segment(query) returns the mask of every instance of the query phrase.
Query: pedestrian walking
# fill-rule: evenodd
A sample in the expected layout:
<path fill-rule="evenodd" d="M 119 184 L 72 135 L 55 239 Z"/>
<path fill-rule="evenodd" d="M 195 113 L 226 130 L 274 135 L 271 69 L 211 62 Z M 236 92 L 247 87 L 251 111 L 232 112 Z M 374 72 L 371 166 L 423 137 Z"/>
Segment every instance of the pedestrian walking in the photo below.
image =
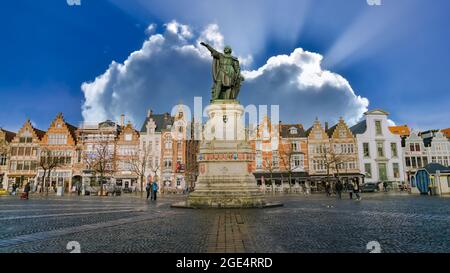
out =
<path fill-rule="evenodd" d="M 325 187 L 326 191 L 326 194 L 327 196 L 331 196 L 331 186 L 329 182 L 327 182 Z"/>
<path fill-rule="evenodd" d="M 358 181 L 355 181 L 354 186 L 354 193 L 358 201 L 361 200 L 360 194 L 360 190 L 359 183 Z"/>
<path fill-rule="evenodd" d="M 12 188 L 11 195 L 16 195 L 17 191 L 17 184 L 15 183 L 13 183 Z"/>
<path fill-rule="evenodd" d="M 384 192 L 387 192 L 388 190 L 388 184 L 385 180 L 383 183 Z"/>
<path fill-rule="evenodd" d="M 429 195 L 432 196 L 433 195 L 432 190 L 433 186 L 432 188 L 432 183 L 429 183 L 428 187 Z"/>
<path fill-rule="evenodd" d="M 342 195 L 343 186 L 342 182 L 338 179 L 336 183 L 335 188 L 337 196 L 338 199 L 342 199 L 341 193 Z"/>
<path fill-rule="evenodd" d="M 349 182 L 347 184 L 347 190 L 349 194 L 350 199 L 353 199 L 353 195 L 354 189 L 353 183 Z"/>
<path fill-rule="evenodd" d="M 146 187 L 147 196 L 146 199 L 148 199 L 151 193 L 151 186 L 150 182 L 147 182 Z"/>
<path fill-rule="evenodd" d="M 30 183 L 27 183 L 24 188 L 24 191 L 21 196 L 21 199 L 28 200 L 29 198 L 29 193 L 31 190 L 31 188 Z"/>
<path fill-rule="evenodd" d="M 156 201 L 157 199 L 157 192 L 159 188 L 157 182 L 155 181 L 154 180 L 151 186 L 152 190 L 152 196 L 151 198 Z"/>

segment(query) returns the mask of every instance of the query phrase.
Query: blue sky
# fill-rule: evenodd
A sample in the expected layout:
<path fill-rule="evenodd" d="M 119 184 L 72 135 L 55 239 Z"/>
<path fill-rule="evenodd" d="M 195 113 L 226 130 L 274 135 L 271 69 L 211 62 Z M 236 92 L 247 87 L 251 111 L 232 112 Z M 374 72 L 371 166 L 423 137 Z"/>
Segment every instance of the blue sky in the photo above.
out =
<path fill-rule="evenodd" d="M 449 81 L 450 61 L 450 40 L 449 19 L 446 13 L 450 8 L 450 2 L 445 0 L 428 1 L 424 0 L 383 0 L 380 7 L 368 6 L 365 0 L 267 1 L 207 1 L 81 0 L 81 6 L 68 6 L 65 0 L 32 1 L 32 0 L 5 1 L 0 10 L 1 41 L 0 46 L 0 93 L 1 97 L 0 126 L 12 130 L 18 130 L 28 116 L 40 129 L 46 129 L 57 112 L 62 112 L 69 123 L 78 124 L 83 120 L 82 108 L 86 103 L 86 90 L 93 90 L 92 96 L 103 94 L 91 107 L 103 107 L 105 117 L 116 119 L 119 112 L 126 112 L 139 128 L 148 107 L 158 112 L 169 111 L 177 101 L 192 101 L 194 95 L 209 95 L 209 73 L 203 83 L 186 89 L 172 83 L 170 78 L 154 84 L 153 74 L 169 75 L 175 65 L 180 65 L 179 74 L 192 69 L 188 66 L 195 62 L 189 60 L 175 64 L 162 57 L 132 66 L 143 71 L 124 78 L 108 78 L 107 90 L 99 89 L 95 79 L 107 72 L 113 61 L 120 64 L 129 59 L 132 52 L 143 50 L 143 43 L 156 34 L 162 34 L 169 45 L 194 44 L 209 25 L 216 25 L 226 44 L 232 45 L 235 54 L 242 57 L 251 56 L 252 61 L 245 66 L 246 70 L 256 70 L 264 66 L 270 57 L 293 53 L 297 47 L 323 56 L 321 67 L 345 78 L 356 95 L 369 101 L 368 109 L 382 108 L 391 113 L 390 118 L 398 124 L 405 124 L 421 129 L 450 127 Z M 270 86 L 267 92 L 277 89 L 277 85 L 270 85 L 274 78 L 289 79 L 304 68 L 286 67 L 273 71 L 266 70 L 265 74 L 243 87 L 242 103 L 265 103 L 261 96 L 267 100 L 266 104 L 277 103 L 282 110 L 281 119 L 287 122 L 301 122 L 308 126 L 313 115 L 334 122 L 340 114 L 350 120 L 353 116 L 360 118 L 362 103 L 352 96 L 334 97 L 337 92 L 351 92 L 347 89 L 332 88 L 317 95 L 310 90 L 294 95 L 282 92 L 290 86 L 282 86 L 277 96 L 256 95 L 252 92 Z M 187 26 L 193 34 L 184 41 L 170 42 L 167 24 L 175 21 L 181 26 Z M 115 102 L 105 93 L 118 93 L 121 89 L 127 90 L 123 97 L 133 97 Z M 207 62 L 199 59 L 194 70 L 203 75 Z M 174 96 L 165 97 L 165 91 L 173 88 L 181 90 Z M 145 82 L 145 88 L 124 86 L 140 81 Z M 150 23 L 157 26 L 151 33 L 145 32 Z M 81 89 L 82 83 L 92 83 L 85 91 Z M 336 106 L 336 112 L 326 110 Z M 189 78 L 179 81 L 189 83 Z M 98 112 L 91 112 L 89 118 Z"/>

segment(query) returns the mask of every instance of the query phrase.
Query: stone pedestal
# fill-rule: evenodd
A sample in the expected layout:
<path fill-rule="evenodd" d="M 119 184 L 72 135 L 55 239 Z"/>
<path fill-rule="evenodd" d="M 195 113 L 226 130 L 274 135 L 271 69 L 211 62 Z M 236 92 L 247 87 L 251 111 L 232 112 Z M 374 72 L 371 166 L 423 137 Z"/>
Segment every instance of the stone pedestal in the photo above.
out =
<path fill-rule="evenodd" d="M 197 208 L 211 207 L 220 208 L 240 208 L 263 207 L 267 206 L 263 195 L 258 188 L 256 180 L 252 172 L 252 164 L 254 161 L 254 154 L 251 146 L 246 138 L 245 128 L 243 119 L 244 109 L 237 101 L 217 101 L 207 107 L 206 110 L 209 118 L 204 128 L 203 134 L 204 138 L 200 145 L 200 151 L 198 156 L 199 168 L 199 173 L 194 192 L 190 193 L 185 204 L 186 207 Z"/>

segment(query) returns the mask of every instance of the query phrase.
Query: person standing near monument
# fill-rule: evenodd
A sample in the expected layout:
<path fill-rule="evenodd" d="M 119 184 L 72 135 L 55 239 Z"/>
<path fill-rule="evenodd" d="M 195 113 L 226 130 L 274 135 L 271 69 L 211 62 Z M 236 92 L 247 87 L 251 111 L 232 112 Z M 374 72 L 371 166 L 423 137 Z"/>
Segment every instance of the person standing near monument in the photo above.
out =
<path fill-rule="evenodd" d="M 343 198 L 342 197 L 341 194 L 343 189 L 343 185 L 341 181 L 338 179 L 336 183 L 335 188 L 338 200 L 339 199 Z"/>
<path fill-rule="evenodd" d="M 360 189 L 359 182 L 356 180 L 354 183 L 354 193 L 358 201 L 362 200 L 361 199 L 360 194 Z"/>
<path fill-rule="evenodd" d="M 156 202 L 157 198 L 157 192 L 159 188 L 157 183 L 156 180 L 156 178 L 152 183 L 151 187 L 152 189 L 152 193 L 151 200 L 155 200 Z"/>
<path fill-rule="evenodd" d="M 151 191 L 151 183 L 148 181 L 146 185 L 146 191 L 147 195 L 146 199 L 148 199 L 150 197 Z"/>
<path fill-rule="evenodd" d="M 348 182 L 347 185 L 347 189 L 349 194 L 349 198 L 352 199 L 353 199 L 354 187 L 353 183 L 352 182 Z"/>

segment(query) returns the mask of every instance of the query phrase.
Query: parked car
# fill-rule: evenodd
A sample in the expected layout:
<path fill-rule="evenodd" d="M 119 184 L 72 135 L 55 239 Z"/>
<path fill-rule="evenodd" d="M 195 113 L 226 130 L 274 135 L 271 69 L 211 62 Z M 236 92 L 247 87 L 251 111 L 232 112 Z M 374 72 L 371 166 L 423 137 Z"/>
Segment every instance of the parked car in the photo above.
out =
<path fill-rule="evenodd" d="M 378 192 L 379 190 L 379 184 L 382 182 L 366 182 L 368 183 L 364 183 L 361 187 L 361 191 L 364 192 Z"/>

